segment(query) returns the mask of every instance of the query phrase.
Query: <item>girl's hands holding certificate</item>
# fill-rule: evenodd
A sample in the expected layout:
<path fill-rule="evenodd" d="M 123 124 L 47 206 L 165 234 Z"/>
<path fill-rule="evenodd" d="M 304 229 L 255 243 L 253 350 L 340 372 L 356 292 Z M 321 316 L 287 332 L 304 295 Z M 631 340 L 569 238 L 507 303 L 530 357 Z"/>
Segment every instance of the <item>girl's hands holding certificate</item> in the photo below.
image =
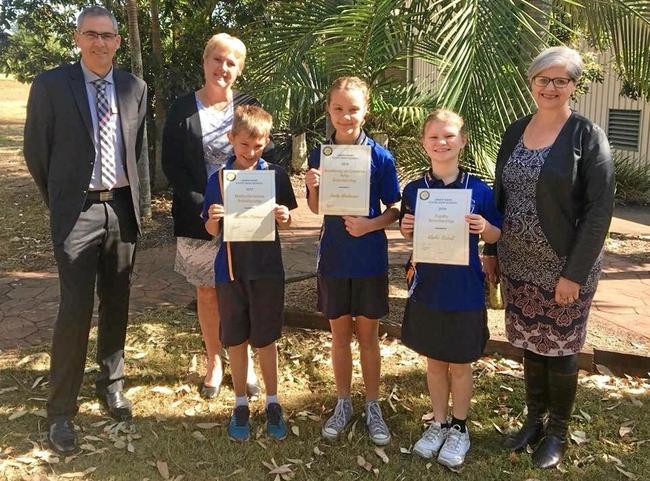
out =
<path fill-rule="evenodd" d="M 305 182 L 308 189 L 313 190 L 319 187 L 320 183 L 320 179 L 321 175 L 320 170 L 312 168 L 306 172 L 305 177 Z"/>
<path fill-rule="evenodd" d="M 415 218 L 413 214 L 405 214 L 401 221 L 400 226 L 400 230 L 402 234 L 406 238 L 412 238 L 414 230 L 414 226 Z"/>
<path fill-rule="evenodd" d="M 488 223 L 481 215 L 477 214 L 468 214 L 464 216 L 466 221 L 469 225 L 469 232 L 472 234 L 482 234 L 486 230 Z"/>
<path fill-rule="evenodd" d="M 360 237 L 376 229 L 373 228 L 371 220 L 366 217 L 352 216 L 341 216 L 344 221 L 347 232 L 354 237 Z"/>
<path fill-rule="evenodd" d="M 286 206 L 282 205 L 276 205 L 273 211 L 275 219 L 278 224 L 283 225 L 287 224 L 290 220 L 290 215 L 289 210 Z"/>

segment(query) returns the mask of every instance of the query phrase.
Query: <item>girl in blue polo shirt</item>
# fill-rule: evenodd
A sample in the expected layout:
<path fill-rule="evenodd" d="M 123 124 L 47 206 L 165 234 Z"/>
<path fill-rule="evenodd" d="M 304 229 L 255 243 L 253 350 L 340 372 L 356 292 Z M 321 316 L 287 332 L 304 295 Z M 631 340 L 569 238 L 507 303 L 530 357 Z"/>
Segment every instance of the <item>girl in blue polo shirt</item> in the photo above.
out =
<path fill-rule="evenodd" d="M 471 401 L 473 384 L 471 363 L 481 356 L 489 335 L 484 293 L 484 277 L 478 252 L 479 234 L 487 244 L 496 242 L 500 236 L 501 217 L 496 208 L 492 191 L 484 182 L 459 168 L 459 155 L 467 140 L 463 120 L 458 114 L 447 110 L 436 110 L 427 117 L 422 128 L 422 144 L 430 160 L 431 168 L 423 177 L 408 184 L 404 189 L 400 217 L 400 229 L 405 238 L 412 238 L 418 189 L 471 189 L 471 212 L 464 218 L 469 225 L 470 241 L 470 257 L 468 266 L 423 263 L 411 264 L 409 271 L 409 297 L 402 326 L 402 343 L 419 353 L 427 357 L 427 380 L 434 416 L 433 422 L 414 446 L 413 451 L 424 458 L 432 458 L 435 454 L 439 463 L 454 468 L 463 464 L 470 443 L 466 420 Z M 452 400 L 452 418 L 448 419 L 448 405 L 450 393 Z"/>
<path fill-rule="evenodd" d="M 400 213 L 393 205 L 401 199 L 394 159 L 390 152 L 368 137 L 362 128 L 369 104 L 369 90 L 367 84 L 357 77 L 341 77 L 332 84 L 327 96 L 327 112 L 335 131 L 327 144 L 369 145 L 371 150 L 371 171 L 369 211 L 367 216 L 345 216 L 325 215 L 323 223 L 318 255 L 318 307 L 330 321 L 332 336 L 331 354 L 338 399 L 333 415 L 327 420 L 322 429 L 322 435 L 329 440 L 336 440 L 349 423 L 353 413 L 351 398 L 352 361 L 351 344 L 354 329 L 359 343 L 361 365 L 366 392 L 366 423 L 371 440 L 380 446 L 390 443 L 390 432 L 383 418 L 379 404 L 380 354 L 378 335 L 378 319 L 388 313 L 388 266 L 387 241 L 384 228 L 396 221 Z M 320 146 L 311 152 L 306 180 L 308 206 L 317 214 L 320 179 Z M 382 213 L 380 202 L 386 206 Z"/>

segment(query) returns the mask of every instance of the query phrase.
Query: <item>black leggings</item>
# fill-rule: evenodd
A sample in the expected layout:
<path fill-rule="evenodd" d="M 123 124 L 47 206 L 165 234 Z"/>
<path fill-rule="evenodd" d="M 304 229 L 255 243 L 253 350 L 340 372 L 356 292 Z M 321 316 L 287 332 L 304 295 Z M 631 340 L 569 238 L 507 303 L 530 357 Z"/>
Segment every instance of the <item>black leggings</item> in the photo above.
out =
<path fill-rule="evenodd" d="M 524 359 L 543 364 L 547 371 L 551 371 L 563 374 L 575 374 L 578 370 L 578 355 L 574 354 L 565 356 L 547 356 L 541 355 L 529 350 L 524 350 Z"/>

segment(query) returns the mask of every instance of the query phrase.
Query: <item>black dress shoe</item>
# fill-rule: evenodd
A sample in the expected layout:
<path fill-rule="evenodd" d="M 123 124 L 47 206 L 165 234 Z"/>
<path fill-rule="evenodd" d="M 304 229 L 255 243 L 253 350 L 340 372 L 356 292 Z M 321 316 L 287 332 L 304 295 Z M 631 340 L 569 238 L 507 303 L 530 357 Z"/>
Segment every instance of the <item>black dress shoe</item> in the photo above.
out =
<path fill-rule="evenodd" d="M 113 393 L 98 394 L 99 398 L 111 417 L 118 421 L 130 421 L 132 418 L 132 404 L 124 395 L 121 390 Z"/>
<path fill-rule="evenodd" d="M 50 425 L 48 435 L 48 443 L 51 449 L 57 453 L 65 456 L 74 454 L 79 451 L 76 440 L 76 436 L 73 423 L 69 420 L 59 420 L 61 421 L 56 421 Z"/>
<path fill-rule="evenodd" d="M 200 396 L 204 399 L 214 399 L 219 395 L 221 384 L 217 386 L 207 386 L 202 382 L 199 387 L 199 392 Z"/>

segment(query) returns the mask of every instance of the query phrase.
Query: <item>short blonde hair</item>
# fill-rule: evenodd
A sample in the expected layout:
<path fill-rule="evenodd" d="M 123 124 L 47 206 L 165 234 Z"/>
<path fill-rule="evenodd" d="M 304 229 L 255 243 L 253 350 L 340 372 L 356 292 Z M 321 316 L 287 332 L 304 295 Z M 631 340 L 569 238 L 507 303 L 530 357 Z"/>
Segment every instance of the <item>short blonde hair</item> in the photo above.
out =
<path fill-rule="evenodd" d="M 365 81 L 355 76 L 344 76 L 336 79 L 332 84 L 327 93 L 327 104 L 330 103 L 332 93 L 336 90 L 352 90 L 356 89 L 363 92 L 365 101 L 368 107 L 370 99 L 369 86 Z"/>
<path fill-rule="evenodd" d="M 560 66 L 565 67 L 570 78 L 576 83 L 579 79 L 583 70 L 583 62 L 581 56 L 576 50 L 563 46 L 557 46 L 548 48 L 539 53 L 531 63 L 527 71 L 527 77 L 529 82 L 542 71 L 552 67 Z"/>
<path fill-rule="evenodd" d="M 238 38 L 225 33 L 218 33 L 209 38 L 203 50 L 203 60 L 206 59 L 217 45 L 225 45 L 233 49 L 235 55 L 238 60 L 240 73 L 242 72 L 244 67 L 247 51 L 246 47 L 242 41 Z"/>
<path fill-rule="evenodd" d="M 251 136 L 260 137 L 264 137 L 270 134 L 272 127 L 272 116 L 261 107 L 254 105 L 241 105 L 235 109 L 231 134 L 236 135 L 240 133 L 246 133 Z"/>
<path fill-rule="evenodd" d="M 463 138 L 467 138 L 467 133 L 465 128 L 464 119 L 457 113 L 449 109 L 439 108 L 428 114 L 422 125 L 421 131 L 421 135 L 423 138 L 427 127 L 431 122 L 439 121 L 458 126 L 460 128 L 460 132 Z"/>

